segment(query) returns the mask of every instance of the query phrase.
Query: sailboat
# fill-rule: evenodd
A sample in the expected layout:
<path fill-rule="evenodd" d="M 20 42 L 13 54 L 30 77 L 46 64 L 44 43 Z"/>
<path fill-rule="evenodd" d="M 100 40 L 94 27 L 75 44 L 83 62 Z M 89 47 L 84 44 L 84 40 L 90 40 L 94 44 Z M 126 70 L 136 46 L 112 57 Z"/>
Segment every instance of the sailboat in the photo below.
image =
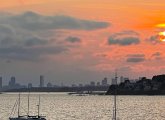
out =
<path fill-rule="evenodd" d="M 19 97 L 14 106 L 11 114 L 12 114 L 17 106 L 18 110 L 17 112 L 19 112 L 17 114 L 19 115 L 16 117 L 9 117 L 9 120 L 46 120 L 45 116 L 41 116 L 40 113 L 40 94 L 39 97 L 39 102 L 37 106 L 38 108 L 38 114 L 34 116 L 29 115 L 29 93 L 28 96 L 28 111 L 27 115 L 25 115 L 21 116 L 20 113 L 20 94 L 19 92 Z"/>
<path fill-rule="evenodd" d="M 112 120 L 117 120 L 117 111 L 116 113 L 117 109 L 116 101 L 117 89 L 117 77 L 118 79 L 117 75 L 117 71 L 116 69 L 115 76 L 115 82 L 114 86 L 115 84 L 114 97 L 114 102 L 113 111 L 113 115 Z"/>

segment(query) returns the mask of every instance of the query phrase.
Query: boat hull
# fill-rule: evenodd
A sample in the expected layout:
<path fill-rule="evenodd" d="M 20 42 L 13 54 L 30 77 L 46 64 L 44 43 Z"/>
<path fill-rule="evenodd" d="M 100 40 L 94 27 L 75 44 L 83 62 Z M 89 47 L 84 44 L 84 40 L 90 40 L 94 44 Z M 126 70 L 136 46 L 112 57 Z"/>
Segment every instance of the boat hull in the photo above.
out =
<path fill-rule="evenodd" d="M 9 118 L 9 120 L 47 120 L 44 118 Z"/>

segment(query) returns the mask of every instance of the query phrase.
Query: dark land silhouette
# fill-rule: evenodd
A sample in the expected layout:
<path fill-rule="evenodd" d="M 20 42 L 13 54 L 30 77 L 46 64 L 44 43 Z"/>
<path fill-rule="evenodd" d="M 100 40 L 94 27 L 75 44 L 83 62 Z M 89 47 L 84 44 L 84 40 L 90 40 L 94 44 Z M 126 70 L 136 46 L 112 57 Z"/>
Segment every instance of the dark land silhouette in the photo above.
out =
<path fill-rule="evenodd" d="M 145 77 L 143 77 L 139 80 L 135 82 L 130 81 L 129 79 L 124 81 L 124 82 L 121 83 L 116 85 L 110 85 L 110 86 L 106 94 L 107 95 L 115 95 L 113 94 L 122 95 L 165 95 L 165 74 L 161 75 L 157 75 L 152 77 L 152 79 L 148 79 Z"/>
<path fill-rule="evenodd" d="M 151 78 L 153 79 L 147 79 L 146 77 L 142 77 L 140 80 L 136 81 L 137 82 L 128 79 L 121 83 L 116 85 L 112 85 L 108 86 L 109 85 L 101 86 L 80 86 L 74 86 L 70 87 L 66 86 L 56 87 L 40 87 L 20 88 L 8 89 L 0 92 L 3 92 L 41 92 L 71 92 L 71 94 L 95 94 L 93 95 L 100 94 L 100 93 L 96 91 L 102 91 L 101 96 L 104 92 L 107 95 L 115 95 L 113 94 L 122 95 L 165 95 L 165 74 L 161 75 L 156 75 Z"/>

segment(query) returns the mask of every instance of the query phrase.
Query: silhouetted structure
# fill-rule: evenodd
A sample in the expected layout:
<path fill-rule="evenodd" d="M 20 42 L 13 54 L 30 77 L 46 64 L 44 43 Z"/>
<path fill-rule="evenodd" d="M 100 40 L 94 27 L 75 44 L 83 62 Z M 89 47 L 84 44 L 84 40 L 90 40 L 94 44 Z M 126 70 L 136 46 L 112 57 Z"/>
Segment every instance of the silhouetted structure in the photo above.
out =
<path fill-rule="evenodd" d="M 124 82 L 124 77 L 122 75 L 120 78 L 120 83 Z"/>
<path fill-rule="evenodd" d="M 102 86 L 107 86 L 108 85 L 106 76 L 102 81 Z"/>
<path fill-rule="evenodd" d="M 112 83 L 110 84 L 115 85 L 116 83 L 116 81 L 113 77 L 112 79 Z"/>
<path fill-rule="evenodd" d="M 9 82 L 9 86 L 13 88 L 16 84 L 16 82 L 15 77 L 12 76 L 10 81 Z"/>
<path fill-rule="evenodd" d="M 97 86 L 100 86 L 100 82 L 97 82 Z"/>
<path fill-rule="evenodd" d="M 41 75 L 40 78 L 40 87 L 44 87 L 44 76 Z"/>
<path fill-rule="evenodd" d="M 114 94 L 114 92 L 115 86 L 117 87 L 117 94 L 122 95 L 165 95 L 165 75 L 156 75 L 158 76 L 153 76 L 153 78 L 152 79 L 148 79 L 145 77 L 140 78 L 140 80 L 136 81 L 137 82 L 131 81 L 128 79 L 121 83 L 117 85 L 115 85 L 111 85 L 108 90 L 106 94 L 108 95 L 110 94 Z"/>
<path fill-rule="evenodd" d="M 83 88 L 83 84 L 79 84 L 80 89 L 82 86 Z"/>
<path fill-rule="evenodd" d="M 47 85 L 47 87 L 53 87 L 53 85 L 49 82 Z"/>
<path fill-rule="evenodd" d="M 29 82 L 28 87 L 28 88 L 32 88 L 33 87 L 31 82 L 30 84 Z"/>
<path fill-rule="evenodd" d="M 93 81 L 91 81 L 90 84 L 90 86 L 95 86 L 95 82 Z"/>

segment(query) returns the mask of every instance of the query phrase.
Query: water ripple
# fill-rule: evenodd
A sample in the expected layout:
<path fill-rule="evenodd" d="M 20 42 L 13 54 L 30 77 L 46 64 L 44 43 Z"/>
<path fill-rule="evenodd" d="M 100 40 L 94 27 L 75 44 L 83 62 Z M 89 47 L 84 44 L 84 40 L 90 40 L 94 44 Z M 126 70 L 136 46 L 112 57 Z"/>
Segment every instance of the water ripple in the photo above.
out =
<path fill-rule="evenodd" d="M 42 93 L 41 98 L 41 111 L 42 115 L 46 115 L 47 116 L 47 120 L 110 120 L 112 117 L 113 100 L 113 96 L 72 96 L 62 93 L 64 94 L 50 93 Z M 119 120 L 165 120 L 165 96 L 118 96 L 117 99 L 117 116 Z M 0 120 L 8 120 L 9 115 L 15 102 L 18 97 L 18 94 L 13 94 L 7 93 L 9 94 L 1 94 L 0 97 Z M 30 114 L 33 115 L 37 114 L 38 94 L 39 93 L 32 93 L 30 96 Z M 26 114 L 27 112 L 27 95 L 26 93 L 21 95 L 21 104 L 22 108 L 21 110 L 21 114 Z"/>

